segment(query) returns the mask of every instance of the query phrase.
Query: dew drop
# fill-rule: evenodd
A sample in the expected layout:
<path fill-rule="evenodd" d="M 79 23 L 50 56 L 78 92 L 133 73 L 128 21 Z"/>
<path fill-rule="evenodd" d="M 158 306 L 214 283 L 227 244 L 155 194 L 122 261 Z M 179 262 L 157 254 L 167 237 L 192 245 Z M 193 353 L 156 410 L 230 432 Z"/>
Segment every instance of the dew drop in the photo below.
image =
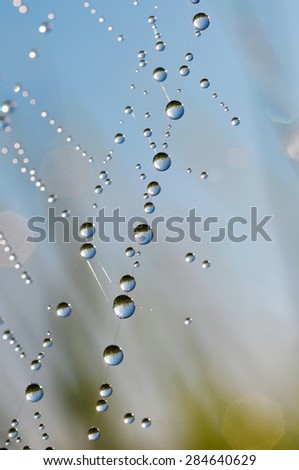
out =
<path fill-rule="evenodd" d="M 33 360 L 31 363 L 31 367 L 30 365 L 31 370 L 37 371 L 38 370 L 41 368 L 41 364 L 39 360 L 35 359 L 37 360 Z"/>
<path fill-rule="evenodd" d="M 132 424 L 135 420 L 134 414 L 132 413 L 126 413 L 124 416 L 124 423 L 127 424 Z"/>
<path fill-rule="evenodd" d="M 43 348 L 48 348 L 52 346 L 53 344 L 53 340 L 50 338 L 48 337 L 44 339 L 43 344 Z"/>
<path fill-rule="evenodd" d="M 145 224 L 140 224 L 136 227 L 135 227 L 133 232 L 134 236 L 134 240 L 141 245 L 145 245 L 151 242 L 153 238 L 153 232 L 149 225 Z"/>
<path fill-rule="evenodd" d="M 111 366 L 115 366 L 119 365 L 122 361 L 124 356 L 122 350 L 119 346 L 115 345 L 111 345 L 107 347 L 106 347 L 103 353 L 103 356 L 105 363 Z"/>
<path fill-rule="evenodd" d="M 81 257 L 85 259 L 89 259 L 93 258 L 96 254 L 96 249 L 94 245 L 90 243 L 86 243 L 82 245 L 80 249 L 80 253 Z"/>
<path fill-rule="evenodd" d="M 113 391 L 113 390 L 110 384 L 105 383 L 101 385 L 100 390 L 99 392 L 100 396 L 104 397 L 108 397 L 112 395 Z"/>
<path fill-rule="evenodd" d="M 140 265 L 139 261 L 135 261 L 133 265 L 134 268 L 138 268 Z"/>
<path fill-rule="evenodd" d="M 127 106 L 124 111 L 126 115 L 127 114 L 132 114 L 133 110 L 133 107 L 131 106 Z"/>
<path fill-rule="evenodd" d="M 133 257 L 135 255 L 135 251 L 134 248 L 130 247 L 128 247 L 125 251 L 126 256 L 129 257 Z"/>
<path fill-rule="evenodd" d="M 210 82 L 207 78 L 203 78 L 200 82 L 200 87 L 204 89 L 208 88 L 210 86 Z"/>
<path fill-rule="evenodd" d="M 185 77 L 185 76 L 189 75 L 190 71 L 189 67 L 186 65 L 184 65 L 180 67 L 179 71 L 180 75 Z"/>
<path fill-rule="evenodd" d="M 188 61 L 192 61 L 194 57 L 192 53 L 189 52 L 185 54 L 185 60 Z"/>
<path fill-rule="evenodd" d="M 19 420 L 17 419 L 13 419 L 11 422 L 11 426 L 13 427 L 17 427 L 19 424 Z"/>
<path fill-rule="evenodd" d="M 167 77 L 167 70 L 161 67 L 159 67 L 154 70 L 153 75 L 154 80 L 158 81 L 159 82 L 163 82 Z"/>
<path fill-rule="evenodd" d="M 159 171 L 164 171 L 168 170 L 171 165 L 171 159 L 167 153 L 163 152 L 158 152 L 153 159 L 153 164 L 155 168 Z"/>
<path fill-rule="evenodd" d="M 40 419 L 41 418 L 41 414 L 39 412 L 35 412 L 34 417 L 34 419 Z"/>
<path fill-rule="evenodd" d="M 166 46 L 165 44 L 166 43 L 162 41 L 158 41 L 155 46 L 155 49 L 160 52 L 164 50 Z"/>
<path fill-rule="evenodd" d="M 129 292 L 133 290 L 135 288 L 136 284 L 135 278 L 131 275 L 124 275 L 120 280 L 120 287 L 123 292 Z"/>
<path fill-rule="evenodd" d="M 205 172 L 202 172 L 200 176 L 202 180 L 203 179 L 207 179 L 208 177 L 208 173 L 204 171 Z"/>
<path fill-rule="evenodd" d="M 16 438 L 18 435 L 18 430 L 14 427 L 13 427 L 9 429 L 8 433 L 8 437 L 11 438 Z"/>
<path fill-rule="evenodd" d="M 187 172 L 188 174 L 192 173 L 192 169 L 191 168 L 187 168 Z"/>
<path fill-rule="evenodd" d="M 211 266 L 211 262 L 208 260 L 206 260 L 202 262 L 202 268 L 205 269 L 209 268 Z"/>
<path fill-rule="evenodd" d="M 122 144 L 125 140 L 125 135 L 121 133 L 119 133 L 115 135 L 114 142 L 117 144 Z"/>
<path fill-rule="evenodd" d="M 167 116 L 171 119 L 175 120 L 179 119 L 183 116 L 184 112 L 184 108 L 183 104 L 179 101 L 175 100 L 172 100 L 167 104 L 165 109 Z"/>
<path fill-rule="evenodd" d="M 118 35 L 117 38 L 118 43 L 119 42 L 123 42 L 124 40 L 124 36 L 122 35 Z"/>
<path fill-rule="evenodd" d="M 97 401 L 96 406 L 96 411 L 101 412 L 105 412 L 108 408 L 109 406 L 106 400 L 102 399 L 101 399 Z"/>
<path fill-rule="evenodd" d="M 51 203 L 55 202 L 57 200 L 58 196 L 55 194 L 53 194 L 48 197 L 48 202 Z"/>
<path fill-rule="evenodd" d="M 197 13 L 193 18 L 193 26 L 194 26 L 196 30 L 202 31 L 208 28 L 210 24 L 210 20 L 209 16 L 204 13 Z"/>
<path fill-rule="evenodd" d="M 151 426 L 151 422 L 150 418 L 144 418 L 143 420 L 142 418 L 141 427 L 144 428 L 149 428 Z"/>
<path fill-rule="evenodd" d="M 100 437 L 100 433 L 99 429 L 95 427 L 91 427 L 88 431 L 87 438 L 88 436 L 88 440 L 94 441 L 99 439 Z"/>
<path fill-rule="evenodd" d="M 231 125 L 234 126 L 238 126 L 240 123 L 240 119 L 237 117 L 233 117 L 231 120 Z"/>
<path fill-rule="evenodd" d="M 105 171 L 101 171 L 99 175 L 99 178 L 102 179 L 106 179 L 108 177 L 108 173 Z"/>
<path fill-rule="evenodd" d="M 89 239 L 93 237 L 95 233 L 95 227 L 93 223 L 89 222 L 84 222 L 80 227 L 80 236 L 84 238 Z"/>
<path fill-rule="evenodd" d="M 142 50 L 140 50 L 137 55 L 138 58 L 140 59 L 144 59 L 146 56 L 146 51 Z"/>
<path fill-rule="evenodd" d="M 35 49 L 31 50 L 28 54 L 28 57 L 31 59 L 36 59 L 38 56 L 38 51 Z"/>
<path fill-rule="evenodd" d="M 155 181 L 153 181 L 149 183 L 147 187 L 147 191 L 150 196 L 156 196 L 160 193 L 161 189 L 161 187 L 159 183 Z"/>
<path fill-rule="evenodd" d="M 152 130 L 150 128 L 146 128 L 145 130 L 144 128 L 143 135 L 148 138 L 152 136 Z"/>
<path fill-rule="evenodd" d="M 194 261 L 195 259 L 196 258 L 194 253 L 190 252 L 186 254 L 185 257 L 185 261 L 188 263 L 190 263 Z"/>
<path fill-rule="evenodd" d="M 113 310 L 115 314 L 118 318 L 124 319 L 128 318 L 132 316 L 135 310 L 135 306 L 134 302 L 129 296 L 125 295 L 119 295 L 114 299 L 113 306 Z M 135 280 L 133 277 L 132 285 L 134 285 L 131 290 L 135 287 L 134 282 L 135 284 Z"/>
<path fill-rule="evenodd" d="M 155 210 L 155 206 L 152 202 L 148 202 L 144 204 L 144 211 L 149 214 L 154 212 Z"/>
<path fill-rule="evenodd" d="M 192 318 L 190 317 L 186 317 L 185 321 L 184 319 L 184 324 L 186 325 L 190 325 L 192 321 Z"/>
<path fill-rule="evenodd" d="M 44 393 L 42 388 L 40 385 L 33 383 L 28 386 L 25 391 L 25 396 L 27 401 L 34 402 L 40 401 L 43 397 Z"/>
<path fill-rule="evenodd" d="M 63 318 L 67 317 L 71 314 L 72 308 L 70 304 L 65 302 L 60 302 L 56 308 L 56 313 L 59 317 L 63 317 Z"/>
<path fill-rule="evenodd" d="M 155 24 L 156 22 L 156 17 L 154 16 L 149 16 L 148 19 L 148 23 L 151 24 Z"/>

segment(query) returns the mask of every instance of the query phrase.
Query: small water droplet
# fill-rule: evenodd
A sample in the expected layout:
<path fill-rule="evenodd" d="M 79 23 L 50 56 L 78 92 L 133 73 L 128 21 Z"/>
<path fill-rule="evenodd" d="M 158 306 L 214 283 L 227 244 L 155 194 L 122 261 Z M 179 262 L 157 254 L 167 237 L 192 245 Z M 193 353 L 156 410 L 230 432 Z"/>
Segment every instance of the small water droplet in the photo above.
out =
<path fill-rule="evenodd" d="M 153 75 L 154 80 L 158 81 L 159 82 L 163 82 L 167 77 L 167 70 L 162 67 L 159 67 L 154 70 Z"/>
<path fill-rule="evenodd" d="M 102 179 L 106 179 L 108 177 L 108 173 L 105 171 L 101 171 L 99 175 L 99 178 Z"/>
<path fill-rule="evenodd" d="M 16 438 L 18 435 L 18 430 L 14 427 L 13 427 L 9 429 L 8 433 L 8 437 L 11 438 Z"/>
<path fill-rule="evenodd" d="M 96 254 L 96 249 L 94 245 L 90 243 L 86 243 L 82 245 L 80 249 L 80 255 L 85 259 L 89 259 L 93 258 Z"/>
<path fill-rule="evenodd" d="M 179 119 L 183 116 L 184 112 L 184 108 L 183 104 L 179 101 L 175 100 L 172 100 L 167 104 L 165 109 L 167 116 L 171 119 L 175 120 Z"/>
<path fill-rule="evenodd" d="M 124 109 L 125 114 L 132 114 L 133 110 L 133 107 L 131 106 L 126 106 L 125 111 Z"/>
<path fill-rule="evenodd" d="M 31 402 L 35 402 L 40 401 L 43 397 L 44 393 L 42 387 L 39 385 L 35 383 L 32 383 L 26 388 L 25 393 L 26 400 Z"/>
<path fill-rule="evenodd" d="M 148 138 L 151 137 L 152 133 L 152 130 L 150 128 L 146 128 L 145 130 L 144 128 L 143 135 Z"/>
<path fill-rule="evenodd" d="M 240 119 L 237 117 L 233 117 L 231 120 L 231 125 L 234 126 L 238 126 L 240 123 Z"/>
<path fill-rule="evenodd" d="M 119 365 L 122 361 L 124 356 L 122 350 L 119 346 L 115 345 L 111 345 L 107 347 L 106 347 L 103 353 L 103 356 L 105 363 L 111 366 L 115 366 Z"/>
<path fill-rule="evenodd" d="M 208 88 L 210 86 L 210 82 L 207 78 L 203 78 L 200 82 L 200 87 L 204 89 Z"/>
<path fill-rule="evenodd" d="M 113 391 L 113 390 L 110 384 L 105 383 L 101 385 L 100 390 L 99 392 L 100 396 L 104 397 L 108 397 L 112 395 Z"/>
<path fill-rule="evenodd" d="M 139 261 L 135 261 L 133 265 L 134 268 L 138 268 L 140 265 Z"/>
<path fill-rule="evenodd" d="M 151 425 L 152 424 L 150 418 L 144 418 L 143 420 L 142 418 L 141 427 L 144 428 L 149 428 Z"/>
<path fill-rule="evenodd" d="M 28 54 L 29 58 L 32 59 L 36 59 L 38 56 L 38 51 L 35 49 L 31 50 Z"/>
<path fill-rule="evenodd" d="M 153 181 L 149 183 L 147 187 L 148 194 L 151 196 L 156 196 L 160 193 L 161 189 L 161 187 L 159 183 L 155 181 Z"/>
<path fill-rule="evenodd" d="M 128 292 L 132 291 L 135 287 L 136 286 L 136 282 L 135 278 L 131 275 L 124 275 L 120 280 L 120 287 L 123 292 Z"/>
<path fill-rule="evenodd" d="M 137 55 L 138 58 L 140 59 L 144 59 L 146 56 L 146 51 L 142 50 L 140 50 Z"/>
<path fill-rule="evenodd" d="M 135 420 L 134 414 L 132 413 L 126 413 L 124 416 L 124 423 L 127 424 L 132 424 Z"/>
<path fill-rule="evenodd" d="M 188 263 L 190 263 L 194 261 L 195 259 L 196 258 L 194 253 L 190 252 L 188 252 L 185 256 L 185 261 Z"/>
<path fill-rule="evenodd" d="M 102 399 L 101 399 L 97 401 L 96 406 L 96 411 L 101 412 L 105 412 L 108 408 L 109 406 L 106 400 Z"/>
<path fill-rule="evenodd" d="M 48 337 L 44 339 L 43 344 L 43 348 L 48 348 L 52 346 L 53 344 L 53 340 L 50 338 Z"/>
<path fill-rule="evenodd" d="M 155 46 L 155 49 L 160 52 L 161 50 L 162 52 L 165 48 L 166 47 L 165 42 L 161 41 L 158 41 Z"/>
<path fill-rule="evenodd" d="M 113 306 L 113 310 L 115 314 L 118 318 L 124 319 L 128 318 L 132 316 L 135 310 L 135 306 L 134 302 L 129 296 L 125 295 L 119 295 L 114 299 Z M 135 282 L 135 279 L 133 278 L 132 284 L 136 283 Z M 134 287 L 129 290 L 132 290 L 135 286 Z"/>
<path fill-rule="evenodd" d="M 153 232 L 149 225 L 145 224 L 140 224 L 136 227 L 135 227 L 133 232 L 134 236 L 134 240 L 141 245 L 145 245 L 151 242 L 153 238 Z"/>
<path fill-rule="evenodd" d="M 192 173 L 192 169 L 191 168 L 187 168 L 187 172 L 188 174 Z"/>
<path fill-rule="evenodd" d="M 99 429 L 95 427 L 91 427 L 88 431 L 87 438 L 88 436 L 88 440 L 94 441 L 99 439 L 100 437 L 100 433 Z"/>
<path fill-rule="evenodd" d="M 193 26 L 194 26 L 196 30 L 202 31 L 208 28 L 210 24 L 210 20 L 209 16 L 204 13 L 197 13 L 193 18 Z"/>
<path fill-rule="evenodd" d="M 185 321 L 184 319 L 184 324 L 186 325 L 190 325 L 192 321 L 192 318 L 190 317 L 186 317 Z"/>
<path fill-rule="evenodd" d="M 205 269 L 209 268 L 211 266 L 211 262 L 208 260 L 206 260 L 202 262 L 202 268 Z"/>
<path fill-rule="evenodd" d="M 115 135 L 114 142 L 117 144 L 122 144 L 125 140 L 125 135 L 121 133 L 119 133 Z"/>
<path fill-rule="evenodd" d="M 69 316 L 71 314 L 72 310 L 72 308 L 70 304 L 65 302 L 60 302 L 56 308 L 56 314 L 59 316 L 64 318 Z"/>
<path fill-rule="evenodd" d="M 165 171 L 169 169 L 171 165 L 171 159 L 167 153 L 163 152 L 158 152 L 153 159 L 153 164 L 155 168 L 159 171 Z"/>
<path fill-rule="evenodd" d="M 189 67 L 186 65 L 184 65 L 180 67 L 179 71 L 180 75 L 185 77 L 185 76 L 189 75 L 190 71 Z"/>
<path fill-rule="evenodd" d="M 125 251 L 126 256 L 129 257 L 133 257 L 135 255 L 135 251 L 134 248 L 130 247 L 128 247 Z"/>
<path fill-rule="evenodd" d="M 95 233 L 95 227 L 93 223 L 89 222 L 84 222 L 80 227 L 80 236 L 84 238 L 89 239 L 93 237 Z"/>
<path fill-rule="evenodd" d="M 31 367 L 30 365 L 31 370 L 37 371 L 38 370 L 41 368 L 41 364 L 39 360 L 35 359 L 37 360 L 33 360 L 31 363 Z"/>
<path fill-rule="evenodd" d="M 207 179 L 208 177 L 208 173 L 204 171 L 205 172 L 202 172 L 200 176 L 202 180 L 203 179 Z"/>
<path fill-rule="evenodd" d="M 144 204 L 144 211 L 149 214 L 154 212 L 155 210 L 155 206 L 152 202 L 148 202 Z"/>
<path fill-rule="evenodd" d="M 149 16 L 148 19 L 148 23 L 151 24 L 155 24 L 156 22 L 156 17 L 154 16 Z"/>
<path fill-rule="evenodd" d="M 41 417 L 41 413 L 39 412 L 35 412 L 34 415 L 34 419 L 40 419 Z"/>
<path fill-rule="evenodd" d="M 55 202 L 57 200 L 58 196 L 55 194 L 53 194 L 48 197 L 48 202 L 51 203 Z"/>
<path fill-rule="evenodd" d="M 117 38 L 118 43 L 119 42 L 123 42 L 124 40 L 124 36 L 122 35 L 118 35 Z"/>
<path fill-rule="evenodd" d="M 192 61 L 194 57 L 192 53 L 189 52 L 185 54 L 185 60 L 188 61 Z"/>

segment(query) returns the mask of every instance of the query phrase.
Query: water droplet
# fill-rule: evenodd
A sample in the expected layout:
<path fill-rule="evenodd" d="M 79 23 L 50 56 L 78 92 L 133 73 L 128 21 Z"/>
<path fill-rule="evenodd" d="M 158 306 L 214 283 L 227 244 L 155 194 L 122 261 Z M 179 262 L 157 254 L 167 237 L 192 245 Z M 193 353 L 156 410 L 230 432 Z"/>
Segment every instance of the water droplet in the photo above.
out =
<path fill-rule="evenodd" d="M 207 179 L 208 177 L 208 173 L 204 171 L 205 172 L 202 172 L 200 176 L 202 180 L 203 179 Z"/>
<path fill-rule="evenodd" d="M 210 86 L 210 82 L 207 78 L 203 78 L 200 82 L 200 87 L 204 89 L 208 88 Z"/>
<path fill-rule="evenodd" d="M 42 440 L 48 440 L 49 439 L 49 435 L 47 433 L 43 433 L 42 436 Z"/>
<path fill-rule="evenodd" d="M 141 245 L 145 245 L 151 242 L 153 238 L 153 232 L 149 225 L 145 224 L 140 224 L 136 227 L 135 227 L 133 232 L 134 234 L 134 240 Z"/>
<path fill-rule="evenodd" d="M 39 26 L 38 31 L 43 34 L 50 31 L 52 29 L 52 25 L 48 22 L 44 22 Z"/>
<path fill-rule="evenodd" d="M 171 101 L 167 104 L 165 109 L 167 116 L 171 119 L 175 120 L 179 119 L 183 116 L 184 112 L 184 108 L 183 104 L 180 101 L 174 100 L 172 101 Z"/>
<path fill-rule="evenodd" d="M 80 227 L 80 236 L 84 238 L 89 239 L 93 237 L 95 233 L 95 227 L 93 223 L 89 222 L 84 222 Z"/>
<path fill-rule="evenodd" d="M 139 65 L 141 68 L 146 67 L 147 63 L 147 61 L 143 59 L 141 61 L 140 59 Z"/>
<path fill-rule="evenodd" d="M 202 262 L 202 268 L 205 269 L 209 268 L 211 266 L 211 262 L 208 260 L 206 260 Z"/>
<path fill-rule="evenodd" d="M 100 396 L 104 397 L 108 397 L 112 395 L 113 391 L 113 390 L 110 384 L 105 383 L 101 385 L 100 390 L 99 392 Z"/>
<path fill-rule="evenodd" d="M 13 419 L 11 422 L 11 426 L 13 427 L 17 427 L 19 423 L 19 420 L 17 419 Z"/>
<path fill-rule="evenodd" d="M 50 338 L 48 337 L 44 339 L 43 344 L 43 348 L 48 348 L 52 346 L 53 344 L 53 340 Z"/>
<path fill-rule="evenodd" d="M 190 263 L 194 261 L 195 259 L 196 258 L 194 253 L 190 252 L 186 254 L 185 257 L 185 261 L 188 263 Z"/>
<path fill-rule="evenodd" d="M 179 72 L 181 76 L 185 76 L 189 75 L 190 71 L 189 67 L 185 65 L 184 65 L 180 67 Z"/>
<path fill-rule="evenodd" d="M 108 408 L 109 406 L 106 400 L 102 399 L 101 399 L 97 401 L 96 406 L 96 411 L 101 412 L 105 412 Z"/>
<path fill-rule="evenodd" d="M 146 51 L 142 50 L 140 50 L 137 55 L 138 58 L 140 59 L 144 59 L 146 56 Z"/>
<path fill-rule="evenodd" d="M 63 210 L 61 214 L 61 217 L 68 218 L 69 218 L 70 214 L 70 211 L 68 210 Z"/>
<path fill-rule="evenodd" d="M 80 253 L 81 257 L 86 258 L 84 259 L 89 259 L 93 258 L 96 254 L 96 249 L 94 245 L 90 243 L 86 243 L 82 245 L 80 249 Z"/>
<path fill-rule="evenodd" d="M 147 179 L 146 178 L 146 175 L 143 173 L 140 174 L 140 179 L 143 180 Z"/>
<path fill-rule="evenodd" d="M 161 67 L 159 67 L 154 70 L 153 75 L 154 80 L 158 81 L 159 82 L 163 82 L 167 77 L 167 70 Z"/>
<path fill-rule="evenodd" d="M 155 142 L 151 142 L 150 145 L 150 147 L 151 149 L 155 149 L 156 147 L 156 143 Z"/>
<path fill-rule="evenodd" d="M 41 415 L 39 412 L 35 412 L 34 415 L 34 419 L 40 419 Z"/>
<path fill-rule="evenodd" d="M 188 61 L 192 61 L 194 57 L 192 53 L 189 52 L 185 54 L 185 60 Z"/>
<path fill-rule="evenodd" d="M 185 325 L 190 325 L 192 321 L 192 318 L 190 317 L 186 317 L 186 319 L 184 321 Z"/>
<path fill-rule="evenodd" d="M 126 256 L 129 257 L 133 257 L 135 255 L 135 251 L 134 248 L 130 247 L 128 247 L 125 251 Z"/>
<path fill-rule="evenodd" d="M 193 4 L 197 4 L 201 1 L 199 0 L 191 0 L 189 1 Z"/>
<path fill-rule="evenodd" d="M 7 331 L 4 331 L 2 336 L 3 340 L 9 340 L 9 341 L 13 339 L 13 335 L 11 331 L 9 330 L 5 330 Z"/>
<path fill-rule="evenodd" d="M 214 92 L 212 95 L 212 98 L 215 99 L 217 98 L 217 93 Z"/>
<path fill-rule="evenodd" d="M 193 18 L 193 25 L 197 30 L 202 31 L 208 28 L 210 24 L 210 20 L 209 16 L 204 13 L 197 13 Z"/>
<path fill-rule="evenodd" d="M 107 347 L 106 347 L 103 353 L 103 355 L 105 363 L 111 366 L 115 366 L 119 365 L 122 361 L 124 356 L 122 350 L 119 346 L 115 345 L 111 345 Z"/>
<path fill-rule="evenodd" d="M 88 436 L 88 440 L 94 441 L 99 439 L 100 437 L 100 433 L 99 429 L 95 427 L 91 427 L 88 431 L 87 438 Z"/>
<path fill-rule="evenodd" d="M 135 261 L 133 265 L 134 268 L 138 268 L 140 265 L 139 261 Z"/>
<path fill-rule="evenodd" d="M 229 107 L 225 106 L 224 108 L 224 112 L 228 112 L 229 111 Z"/>
<path fill-rule="evenodd" d="M 150 116 L 151 116 L 149 112 L 146 112 L 144 116 L 146 117 L 144 118 L 150 118 Z"/>
<path fill-rule="evenodd" d="M 155 49 L 158 51 L 163 51 L 165 48 L 166 47 L 165 42 L 161 41 L 158 41 L 155 46 Z"/>
<path fill-rule="evenodd" d="M 134 422 L 135 420 L 134 414 L 132 413 L 126 413 L 124 416 L 124 423 L 126 424 L 130 424 Z"/>
<path fill-rule="evenodd" d="M 164 171 L 168 170 L 171 165 L 171 159 L 167 153 L 163 152 L 158 152 L 153 159 L 153 164 L 156 169 L 160 171 Z"/>
<path fill-rule="evenodd" d="M 133 111 L 133 107 L 131 106 L 127 106 L 124 111 L 126 115 L 127 114 L 131 114 Z"/>
<path fill-rule="evenodd" d="M 113 309 L 116 316 L 122 319 L 124 319 L 128 318 L 133 315 L 133 314 L 135 310 L 135 306 L 134 302 L 129 296 L 125 295 L 118 295 L 114 300 L 113 305 Z M 135 280 L 132 282 L 135 283 Z"/>
<path fill-rule="evenodd" d="M 117 37 L 117 41 L 120 42 L 124 41 L 124 36 L 122 35 L 118 35 Z"/>
<path fill-rule="evenodd" d="M 31 367 L 30 365 L 31 370 L 37 371 L 38 370 L 41 368 L 41 364 L 39 360 L 35 359 L 37 360 L 33 360 L 31 363 Z"/>
<path fill-rule="evenodd" d="M 65 302 L 60 302 L 56 308 L 56 311 L 57 315 L 64 318 L 69 316 L 71 314 L 72 308 L 70 304 Z"/>
<path fill-rule="evenodd" d="M 106 186 L 111 185 L 112 181 L 111 179 L 107 178 L 104 183 Z"/>
<path fill-rule="evenodd" d="M 237 117 L 233 117 L 231 120 L 231 125 L 234 126 L 238 126 L 240 123 L 240 119 Z"/>
<path fill-rule="evenodd" d="M 191 168 L 187 168 L 187 172 L 188 174 L 192 173 L 192 169 Z"/>
<path fill-rule="evenodd" d="M 155 206 L 152 202 L 148 202 L 144 204 L 144 211 L 149 214 L 154 212 L 155 210 Z"/>
<path fill-rule="evenodd" d="M 141 164 L 139 163 L 137 164 L 136 165 L 136 169 L 139 170 L 141 169 Z"/>
<path fill-rule="evenodd" d="M 149 16 L 148 19 L 148 23 L 151 24 L 155 24 L 156 22 L 156 17 L 154 16 Z"/>
<path fill-rule="evenodd" d="M 11 438 L 16 438 L 18 435 L 18 430 L 14 427 L 13 427 L 9 429 L 8 433 L 8 437 Z"/>
<path fill-rule="evenodd" d="M 146 128 L 145 130 L 144 128 L 143 135 L 148 138 L 151 137 L 152 133 L 152 130 L 150 128 Z"/>
<path fill-rule="evenodd" d="M 34 50 L 31 50 L 28 54 L 29 58 L 32 59 L 36 59 L 38 56 L 38 52 L 35 48 Z"/>
<path fill-rule="evenodd" d="M 125 140 L 125 135 L 121 133 L 119 133 L 115 135 L 114 142 L 117 144 L 122 144 Z"/>
<path fill-rule="evenodd" d="M 27 401 L 34 402 L 41 400 L 44 394 L 43 390 L 41 386 L 35 383 L 33 383 L 28 386 L 25 391 L 25 396 Z"/>
<path fill-rule="evenodd" d="M 48 197 L 48 202 L 51 203 L 55 202 L 57 200 L 58 196 L 55 194 L 53 194 Z"/>
<path fill-rule="evenodd" d="M 143 418 L 141 424 L 142 428 L 149 428 L 151 426 L 151 422 L 150 418 Z"/>
<path fill-rule="evenodd" d="M 99 175 L 99 178 L 102 179 L 106 179 L 108 177 L 108 173 L 105 171 L 101 171 Z"/>
<path fill-rule="evenodd" d="M 151 196 L 156 196 L 160 193 L 161 189 L 161 187 L 159 183 L 155 181 L 153 181 L 149 183 L 147 187 L 148 194 Z"/>
<path fill-rule="evenodd" d="M 43 352 L 42 352 L 38 354 L 37 359 L 40 360 L 44 359 L 45 356 Z"/>
<path fill-rule="evenodd" d="M 121 290 L 125 292 L 129 292 L 133 290 L 135 288 L 136 284 L 135 278 L 131 275 L 124 275 L 120 280 L 120 286 Z"/>

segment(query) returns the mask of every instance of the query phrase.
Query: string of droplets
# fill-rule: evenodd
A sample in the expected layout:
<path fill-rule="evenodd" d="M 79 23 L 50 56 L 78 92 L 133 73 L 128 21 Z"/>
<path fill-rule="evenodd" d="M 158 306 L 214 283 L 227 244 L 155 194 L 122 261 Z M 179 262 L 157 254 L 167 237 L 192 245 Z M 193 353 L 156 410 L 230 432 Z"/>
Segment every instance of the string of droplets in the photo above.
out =
<path fill-rule="evenodd" d="M 84 1 L 83 3 L 83 7 L 87 9 L 89 9 L 89 13 L 94 16 L 96 16 L 97 12 L 96 7 L 95 9 L 92 5 L 91 7 L 91 2 L 87 1 Z M 101 16 L 99 18 L 98 16 L 98 21 L 100 24 L 104 24 L 106 21 L 105 17 Z M 122 34 L 118 34 L 117 36 L 117 40 L 118 42 L 122 42 L 124 40 L 124 36 Z M 113 27 L 114 26 L 110 25 L 107 28 L 108 33 L 113 31 Z"/>
<path fill-rule="evenodd" d="M 12 263 L 16 263 L 14 264 L 14 268 L 18 270 L 22 268 L 22 264 L 18 261 L 17 262 L 18 256 L 11 246 L 9 245 L 4 233 L 5 232 L 0 232 L 0 244 L 4 251 L 8 256 L 8 260 Z M 27 271 L 23 271 L 21 275 L 21 279 L 24 280 L 26 285 L 30 285 L 33 281 L 31 277 L 28 273 Z"/>

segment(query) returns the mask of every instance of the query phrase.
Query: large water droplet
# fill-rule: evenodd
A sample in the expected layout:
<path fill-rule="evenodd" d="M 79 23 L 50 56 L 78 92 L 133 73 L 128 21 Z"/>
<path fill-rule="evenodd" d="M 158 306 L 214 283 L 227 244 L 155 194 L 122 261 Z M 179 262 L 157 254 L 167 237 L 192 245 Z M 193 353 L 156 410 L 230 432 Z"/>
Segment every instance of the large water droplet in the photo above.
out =
<path fill-rule="evenodd" d="M 134 422 L 135 418 L 133 413 L 126 413 L 124 416 L 124 423 L 126 424 L 130 424 Z"/>
<path fill-rule="evenodd" d="M 133 314 L 135 310 L 135 306 L 134 302 L 129 296 L 125 295 L 119 295 L 114 299 L 113 306 L 114 313 L 120 318 L 123 319 L 128 318 L 133 315 Z"/>
<path fill-rule="evenodd" d="M 155 206 L 152 202 L 148 202 L 144 204 L 144 211 L 149 214 L 154 212 L 155 210 Z"/>
<path fill-rule="evenodd" d="M 133 290 L 135 288 L 136 284 L 135 278 L 131 275 L 124 275 L 120 280 L 120 284 L 121 290 L 125 292 L 129 292 Z"/>
<path fill-rule="evenodd" d="M 106 347 L 103 353 L 103 356 L 105 363 L 111 366 L 115 366 L 119 365 L 122 361 L 124 356 L 122 350 L 119 346 L 115 345 L 108 345 L 110 346 Z"/>
<path fill-rule="evenodd" d="M 209 16 L 204 13 L 197 13 L 193 18 L 193 25 L 195 28 L 196 29 L 202 31 L 208 28 L 210 24 L 210 20 Z"/>
<path fill-rule="evenodd" d="M 150 196 L 156 196 L 160 193 L 161 189 L 161 187 L 159 183 L 155 181 L 153 181 L 149 183 L 147 187 L 147 191 Z"/>
<path fill-rule="evenodd" d="M 180 75 L 185 77 L 185 76 L 189 75 L 190 71 L 189 67 L 186 65 L 184 65 L 180 67 L 179 71 Z"/>
<path fill-rule="evenodd" d="M 167 116 L 171 119 L 175 120 L 179 119 L 183 116 L 184 112 L 184 108 L 183 104 L 179 101 L 175 100 L 172 100 L 167 104 L 165 109 Z"/>
<path fill-rule="evenodd" d="M 87 438 L 88 436 L 88 440 L 94 441 L 99 439 L 100 437 L 100 433 L 99 429 L 95 427 L 91 427 L 88 431 Z"/>
<path fill-rule="evenodd" d="M 82 245 L 80 249 L 80 256 L 86 259 L 90 259 L 94 257 L 96 253 L 96 249 L 94 245 L 90 243 L 86 243 Z"/>
<path fill-rule="evenodd" d="M 80 236 L 84 238 L 88 239 L 92 238 L 95 233 L 95 227 L 93 223 L 89 222 L 86 222 L 82 224 L 80 228 Z"/>
<path fill-rule="evenodd" d="M 25 396 L 27 401 L 34 402 L 41 400 L 44 394 L 42 387 L 40 385 L 33 383 L 28 386 L 25 391 Z"/>
<path fill-rule="evenodd" d="M 38 360 L 36 359 L 31 362 L 31 367 L 30 365 L 31 370 L 37 371 L 38 370 L 41 368 L 41 362 Z"/>
<path fill-rule="evenodd" d="M 104 397 L 108 397 L 112 395 L 113 391 L 113 390 L 110 384 L 106 383 L 105 383 L 101 385 L 99 392 L 100 396 Z"/>
<path fill-rule="evenodd" d="M 158 152 L 153 159 L 153 164 L 156 169 L 160 171 L 164 171 L 168 170 L 171 165 L 171 159 L 167 153 L 163 152 Z"/>
<path fill-rule="evenodd" d="M 64 318 L 69 316 L 71 314 L 72 308 L 70 304 L 65 302 L 60 302 L 56 308 L 56 311 L 57 315 Z"/>
<path fill-rule="evenodd" d="M 153 232 L 149 225 L 145 224 L 139 224 L 138 226 L 134 228 L 134 240 L 141 245 L 144 245 L 150 243 L 153 238 Z"/>
<path fill-rule="evenodd" d="M 8 437 L 11 438 L 16 438 L 18 435 L 18 430 L 15 428 L 13 427 L 9 429 L 8 433 Z"/>
<path fill-rule="evenodd" d="M 164 81 L 167 77 L 167 70 L 161 67 L 159 67 L 154 70 L 153 75 L 154 80 L 160 82 Z"/>

